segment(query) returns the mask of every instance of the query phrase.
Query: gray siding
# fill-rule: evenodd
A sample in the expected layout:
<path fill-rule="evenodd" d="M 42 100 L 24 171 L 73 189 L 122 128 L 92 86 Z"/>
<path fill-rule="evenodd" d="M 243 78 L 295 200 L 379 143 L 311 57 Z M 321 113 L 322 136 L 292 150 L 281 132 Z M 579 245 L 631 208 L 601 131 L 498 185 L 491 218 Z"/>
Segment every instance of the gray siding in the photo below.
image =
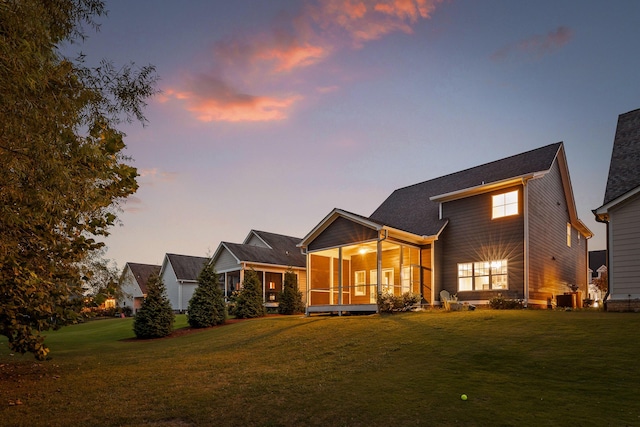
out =
<path fill-rule="evenodd" d="M 544 177 L 528 182 L 529 203 L 529 297 L 532 302 L 538 301 L 542 303 L 552 300 L 556 295 L 571 291 L 569 285 L 578 285 L 584 298 L 588 293 L 587 267 L 587 242 L 576 229 L 572 227 L 571 248 L 567 244 L 567 224 L 570 219 L 558 162 L 555 162 L 552 168 Z"/>
<path fill-rule="evenodd" d="M 343 217 L 339 217 L 334 221 L 328 227 L 309 244 L 308 249 L 311 251 L 341 246 L 364 241 L 376 239 L 379 233 L 375 230 L 354 222 Z"/>
<path fill-rule="evenodd" d="M 628 299 L 630 294 L 632 298 L 640 298 L 640 195 L 635 195 L 629 200 L 610 210 L 611 267 L 610 283 L 611 287 L 611 299 Z"/>
<path fill-rule="evenodd" d="M 165 261 L 164 268 L 162 272 L 161 279 L 165 285 L 166 289 L 167 296 L 171 304 L 173 310 L 181 310 L 180 305 L 180 287 L 173 268 L 171 264 L 165 256 Z"/>
<path fill-rule="evenodd" d="M 235 257 L 225 248 L 223 248 L 218 256 L 215 261 L 215 268 L 217 272 L 224 272 L 232 269 L 236 269 L 240 267 Z"/>
<path fill-rule="evenodd" d="M 435 296 L 439 300 L 439 293 L 443 288 L 452 294 L 457 294 L 460 300 L 486 300 L 495 296 L 499 293 L 508 298 L 523 298 L 523 243 L 524 235 L 522 205 L 522 186 L 517 186 L 509 188 L 443 203 L 443 217 L 450 220 L 436 244 L 436 267 L 441 269 L 436 281 Z M 508 291 L 458 291 L 458 263 L 463 263 L 496 260 L 508 259 Z M 519 189 L 519 215 L 511 216 L 492 220 L 492 195 L 508 192 Z"/>
<path fill-rule="evenodd" d="M 251 235 L 249 239 L 245 244 L 256 246 L 260 247 L 269 248 L 264 242 L 253 233 L 251 233 Z"/>

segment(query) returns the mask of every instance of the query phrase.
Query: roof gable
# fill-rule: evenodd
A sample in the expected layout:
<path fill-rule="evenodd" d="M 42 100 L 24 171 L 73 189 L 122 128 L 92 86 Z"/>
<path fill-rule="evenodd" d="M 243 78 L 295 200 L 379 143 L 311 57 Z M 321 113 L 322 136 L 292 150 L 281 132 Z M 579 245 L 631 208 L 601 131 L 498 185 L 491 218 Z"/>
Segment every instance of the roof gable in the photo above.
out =
<path fill-rule="evenodd" d="M 153 275 L 159 275 L 161 266 L 157 265 L 144 264 L 134 263 L 128 262 L 126 265 L 130 270 L 140 289 L 143 294 L 147 294 L 147 283 L 149 278 Z"/>
<path fill-rule="evenodd" d="M 243 243 L 241 244 L 226 242 L 222 242 L 213 257 L 214 261 L 219 257 L 223 250 L 229 251 L 240 263 L 244 262 L 291 267 L 306 268 L 306 259 L 297 246 L 301 240 L 300 238 L 256 230 L 252 230 Z M 266 246 L 255 244 L 256 240 L 263 242 Z"/>
<path fill-rule="evenodd" d="M 603 205 L 607 204 L 639 187 L 640 187 L 640 108 L 626 113 L 619 116 L 615 135 L 607 183 Z"/>
<path fill-rule="evenodd" d="M 487 185 L 494 183 L 547 171 L 551 168 L 562 146 L 562 141 L 536 149 L 444 176 L 396 190 L 375 210 L 370 219 L 405 231 L 424 236 L 438 235 L 447 221 L 439 218 L 439 203 L 430 199 L 433 197 Z"/>
<path fill-rule="evenodd" d="M 598 250 L 596 251 L 589 251 L 588 256 L 588 265 L 591 270 L 595 272 L 602 266 L 606 265 L 606 250 Z"/>
<path fill-rule="evenodd" d="M 166 254 L 166 258 L 171 265 L 175 273 L 177 280 L 196 281 L 201 271 L 209 260 L 209 258 L 184 255 L 172 254 Z"/>

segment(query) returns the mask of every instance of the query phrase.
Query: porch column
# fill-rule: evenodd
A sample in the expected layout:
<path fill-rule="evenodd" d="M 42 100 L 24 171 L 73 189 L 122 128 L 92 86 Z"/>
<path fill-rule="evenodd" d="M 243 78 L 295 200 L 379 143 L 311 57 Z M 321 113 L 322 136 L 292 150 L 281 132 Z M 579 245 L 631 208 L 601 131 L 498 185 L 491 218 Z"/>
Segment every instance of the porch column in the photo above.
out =
<path fill-rule="evenodd" d="M 400 244 L 400 257 L 399 261 L 400 283 L 400 294 L 401 296 L 404 292 L 404 287 L 405 275 L 403 267 L 404 265 L 404 257 L 403 259 L 404 251 L 404 245 Z M 409 281 L 409 290 L 411 293 L 411 281 Z M 409 274 L 411 274 L 411 271 L 409 271 Z"/>
<path fill-rule="evenodd" d="M 262 279 L 263 297 L 263 303 L 266 303 L 266 272 L 267 271 L 263 270 L 262 275 Z"/>
<path fill-rule="evenodd" d="M 306 298 L 305 315 L 309 317 L 309 311 L 308 311 L 310 303 L 310 297 L 311 269 L 311 255 L 307 253 L 306 256 L 306 272 L 305 270 L 307 284 L 306 287 Z"/>
<path fill-rule="evenodd" d="M 338 247 L 338 259 L 339 263 L 338 270 L 338 289 L 339 293 L 338 298 L 338 304 L 341 305 L 343 304 L 343 298 L 342 291 L 343 287 L 342 278 L 342 247 Z M 338 313 L 341 314 L 341 312 Z"/>
<path fill-rule="evenodd" d="M 225 301 L 227 300 L 228 296 L 228 274 L 226 271 L 224 274 L 224 293 Z"/>
<path fill-rule="evenodd" d="M 381 286 L 382 270 L 382 241 L 378 238 L 377 245 L 377 289 L 376 302 L 377 300 L 377 296 L 381 294 L 382 292 Z"/>
<path fill-rule="evenodd" d="M 334 294 L 333 290 L 334 286 L 333 279 L 333 264 L 334 266 L 333 260 L 334 260 L 333 256 L 330 257 L 329 270 L 329 283 L 328 285 L 329 287 L 330 305 L 334 305 Z"/>

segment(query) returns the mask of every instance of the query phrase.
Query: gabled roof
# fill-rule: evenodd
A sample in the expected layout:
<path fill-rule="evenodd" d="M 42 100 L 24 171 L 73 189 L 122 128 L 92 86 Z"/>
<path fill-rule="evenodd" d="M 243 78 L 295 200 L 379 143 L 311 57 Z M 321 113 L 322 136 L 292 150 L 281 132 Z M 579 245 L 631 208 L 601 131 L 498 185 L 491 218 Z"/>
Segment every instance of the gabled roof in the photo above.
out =
<path fill-rule="evenodd" d="M 588 256 L 588 266 L 594 273 L 602 266 L 606 266 L 606 250 L 599 250 L 595 251 L 589 251 Z"/>
<path fill-rule="evenodd" d="M 216 259 L 223 248 L 226 248 L 240 263 L 244 262 L 274 265 L 286 267 L 306 267 L 306 258 L 301 252 L 297 245 L 301 240 L 300 238 L 256 230 L 251 230 L 248 236 L 242 244 L 227 242 L 221 242 L 212 259 Z M 257 246 L 245 243 L 251 240 L 252 233 L 265 243 L 268 247 Z"/>
<path fill-rule="evenodd" d="M 168 260 L 172 267 L 176 276 L 177 280 L 188 281 L 196 281 L 201 271 L 210 258 L 193 256 L 173 254 L 167 253 L 164 261 Z"/>
<path fill-rule="evenodd" d="M 147 293 L 147 283 L 149 278 L 153 275 L 159 275 L 161 267 L 160 265 L 155 265 L 134 263 L 128 262 L 126 265 L 128 266 L 138 284 L 142 293 L 145 294 Z"/>
<path fill-rule="evenodd" d="M 626 195 L 640 187 L 640 108 L 620 115 L 618 121 L 614 141 L 607 183 L 603 205 L 604 206 Z"/>
<path fill-rule="evenodd" d="M 446 219 L 439 219 L 439 203 L 431 199 L 444 195 L 452 194 L 465 190 L 490 186 L 495 183 L 506 182 L 515 178 L 521 178 L 547 172 L 552 166 L 562 147 L 562 141 L 536 149 L 444 176 L 396 190 L 383 202 L 369 218 L 374 221 L 412 233 L 423 236 L 433 236 L 438 234 L 446 223 Z"/>

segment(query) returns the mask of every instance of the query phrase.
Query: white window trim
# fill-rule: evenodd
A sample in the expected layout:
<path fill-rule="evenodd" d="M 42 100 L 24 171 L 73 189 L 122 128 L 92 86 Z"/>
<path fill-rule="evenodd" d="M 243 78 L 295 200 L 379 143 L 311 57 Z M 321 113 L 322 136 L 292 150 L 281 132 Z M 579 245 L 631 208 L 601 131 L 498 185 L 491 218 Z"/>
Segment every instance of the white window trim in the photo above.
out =
<path fill-rule="evenodd" d="M 488 275 L 476 275 L 475 272 L 477 262 L 466 262 L 457 264 L 457 287 L 459 292 L 472 291 L 503 291 L 509 289 L 508 278 L 508 272 L 509 264 L 507 259 L 500 260 L 496 260 L 486 261 L 491 264 L 497 262 L 505 263 L 506 269 L 506 273 L 502 274 L 493 274 L 490 266 Z M 502 276 L 506 277 L 506 288 L 493 289 L 493 282 L 492 278 L 495 276 Z M 490 289 L 476 289 L 476 279 L 481 277 L 488 277 L 488 280 Z M 471 264 L 471 276 L 460 276 L 460 265 L 464 264 Z M 464 290 L 460 289 L 460 279 L 471 279 L 471 289 L 466 289 Z"/>
<path fill-rule="evenodd" d="M 366 295 L 366 270 L 359 270 L 354 272 L 354 295 L 357 296 L 362 296 Z M 361 272 L 362 277 L 362 281 L 358 281 L 358 276 Z"/>
<path fill-rule="evenodd" d="M 491 219 L 497 219 L 510 216 L 514 216 L 519 215 L 520 211 L 519 206 L 519 190 L 514 190 L 509 192 L 493 195 L 491 199 L 492 201 L 492 208 Z M 515 193 L 516 201 L 515 203 L 506 203 L 506 198 L 514 193 Z M 512 213 L 507 213 L 507 207 L 513 207 L 515 204 L 516 211 Z"/>

